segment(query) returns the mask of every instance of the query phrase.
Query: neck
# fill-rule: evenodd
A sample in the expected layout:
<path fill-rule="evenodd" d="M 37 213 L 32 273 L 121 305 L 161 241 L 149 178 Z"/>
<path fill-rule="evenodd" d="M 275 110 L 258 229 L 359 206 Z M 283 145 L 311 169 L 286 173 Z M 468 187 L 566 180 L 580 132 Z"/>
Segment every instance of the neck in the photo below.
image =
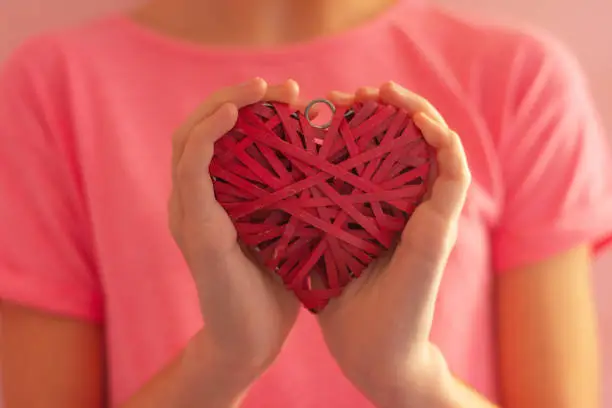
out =
<path fill-rule="evenodd" d="M 374 17 L 398 0 L 154 0 L 134 13 L 134 18 L 141 23 L 169 35 L 200 43 L 222 46 L 273 46 L 300 42 L 352 28 Z"/>

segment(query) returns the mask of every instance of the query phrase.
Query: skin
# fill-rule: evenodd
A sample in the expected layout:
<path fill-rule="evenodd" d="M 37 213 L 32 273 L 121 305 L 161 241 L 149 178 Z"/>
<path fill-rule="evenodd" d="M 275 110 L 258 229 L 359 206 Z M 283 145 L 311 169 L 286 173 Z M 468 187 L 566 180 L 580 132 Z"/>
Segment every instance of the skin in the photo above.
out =
<path fill-rule="evenodd" d="M 592 295 L 590 270 L 591 256 L 587 246 L 581 246 L 542 262 L 501 275 L 497 282 L 497 297 L 500 357 L 502 378 L 501 389 L 505 407 L 601 407 L 600 394 L 599 361 L 595 306 Z"/>
<path fill-rule="evenodd" d="M 249 388 L 276 358 L 296 318 L 299 303 L 240 251 L 231 222 L 214 198 L 210 178 L 203 164 L 210 160 L 214 141 L 234 125 L 239 107 L 264 99 L 299 104 L 299 87 L 292 81 L 271 87 L 262 78 L 219 91 L 208 97 L 173 136 L 173 190 L 169 205 L 169 228 L 189 266 L 199 294 L 202 315 L 207 325 L 175 359 L 137 393 L 123 408 L 189 407 L 236 408 Z M 490 407 L 494 406 L 450 373 L 440 352 L 428 339 L 439 282 L 456 234 L 457 220 L 471 180 L 459 136 L 447 127 L 442 117 L 426 100 L 390 82 L 378 88 L 362 88 L 353 95 L 335 93 L 329 96 L 339 104 L 372 97 L 412 111 L 416 123 L 436 150 L 439 167 L 429 198 L 418 208 L 403 233 L 400 245 L 392 256 L 379 262 L 318 317 L 328 349 L 347 378 L 378 407 Z M 544 261 L 500 275 L 496 284 L 497 292 L 503 406 L 512 408 L 569 407 L 598 408 L 597 350 L 594 311 L 589 284 L 590 254 L 581 246 Z M 47 314 L 7 302 L 1 308 L 4 389 L 7 408 L 56 408 L 105 407 L 105 361 L 102 329 L 94 324 Z M 304 9 L 297 0 L 219 1 L 159 0 L 137 12 L 135 18 L 163 32 L 205 44 L 264 46 L 299 41 L 351 27 L 369 18 L 388 5 L 383 1 L 317 0 Z M 291 25 L 271 25 L 267 22 L 273 10 Z M 379 334 L 366 339 L 358 335 L 364 332 Z M 405 324 L 390 324 L 379 316 Z M 232 13 L 239 5 L 245 13 Z M 361 339 L 362 343 L 354 344 L 347 339 Z M 383 303 L 376 293 L 385 293 Z M 227 303 L 228 293 L 236 300 Z"/>

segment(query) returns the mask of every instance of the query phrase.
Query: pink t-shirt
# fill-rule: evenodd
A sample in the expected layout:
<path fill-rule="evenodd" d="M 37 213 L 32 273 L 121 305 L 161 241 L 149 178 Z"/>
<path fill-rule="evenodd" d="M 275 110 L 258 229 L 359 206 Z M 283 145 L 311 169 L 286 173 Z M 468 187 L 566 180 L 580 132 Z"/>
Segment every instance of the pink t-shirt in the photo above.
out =
<path fill-rule="evenodd" d="M 301 45 L 262 51 L 210 49 L 162 37 L 117 15 L 79 27 L 39 36 L 20 47 L 4 67 L 0 81 L 0 297 L 63 315 L 103 322 L 106 326 L 111 393 L 114 406 L 126 400 L 177 354 L 202 324 L 195 289 L 186 266 L 166 227 L 166 205 L 170 187 L 171 133 L 211 90 L 259 75 L 273 82 L 295 78 L 308 98 L 323 96 L 331 89 L 350 91 L 361 85 L 377 85 L 392 79 L 428 98 L 462 137 L 474 178 L 461 220 L 459 237 L 443 281 L 432 335 L 458 376 L 495 401 L 497 376 L 493 327 L 492 284 L 495 274 L 526 265 L 588 241 L 600 248 L 612 230 L 612 162 L 583 80 L 573 59 L 553 41 L 516 30 L 467 21 L 418 1 L 402 0 L 383 15 L 361 28 Z M 250 408 L 371 407 L 341 374 L 329 356 L 314 318 L 304 311 L 277 362 L 253 387 L 244 406 Z"/>

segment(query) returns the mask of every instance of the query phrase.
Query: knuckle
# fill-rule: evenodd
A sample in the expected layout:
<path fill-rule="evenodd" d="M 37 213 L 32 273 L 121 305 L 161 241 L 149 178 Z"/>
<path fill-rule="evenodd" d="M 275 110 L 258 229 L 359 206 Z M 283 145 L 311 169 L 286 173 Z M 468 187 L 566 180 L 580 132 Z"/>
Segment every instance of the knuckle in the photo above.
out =
<path fill-rule="evenodd" d="M 434 114 L 436 117 L 438 113 L 437 111 L 434 107 L 428 100 L 421 96 L 416 95 L 416 97 L 419 102 L 424 110 L 429 114 Z"/>
<path fill-rule="evenodd" d="M 433 106 L 427 99 L 420 95 L 411 91 L 407 91 L 413 98 L 421 110 L 428 114 L 435 113 L 437 112 Z"/>
<path fill-rule="evenodd" d="M 463 187 L 466 191 L 470 186 L 472 181 L 472 175 L 470 170 L 468 166 L 464 165 L 462 165 L 459 170 L 458 173 L 458 179 Z"/>
<path fill-rule="evenodd" d="M 451 128 L 445 127 L 448 140 L 448 143 L 453 150 L 454 154 L 458 156 L 463 157 L 464 156 L 463 147 L 460 136 L 453 130 Z"/>
<path fill-rule="evenodd" d="M 444 126 L 447 126 L 446 122 L 441 114 L 435 107 L 433 104 L 423 97 L 419 97 L 421 106 L 422 106 L 422 110 L 432 118 Z"/>
<path fill-rule="evenodd" d="M 447 132 L 452 153 L 456 161 L 455 178 L 462 183 L 460 184 L 467 189 L 471 183 L 472 175 L 467 162 L 467 158 L 462 144 L 461 139 L 457 133 L 448 127 Z"/>

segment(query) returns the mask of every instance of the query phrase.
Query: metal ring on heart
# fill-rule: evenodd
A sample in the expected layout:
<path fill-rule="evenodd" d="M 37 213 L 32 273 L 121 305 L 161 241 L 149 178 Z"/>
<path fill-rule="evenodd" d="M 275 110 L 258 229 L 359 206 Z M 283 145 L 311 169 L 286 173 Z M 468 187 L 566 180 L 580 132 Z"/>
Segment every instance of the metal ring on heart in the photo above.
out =
<path fill-rule="evenodd" d="M 326 99 L 315 99 L 308 103 L 305 109 L 304 114 L 306 119 L 311 126 L 315 128 L 322 129 L 326 129 L 330 127 L 332 123 L 333 118 L 336 111 L 335 105 L 330 101 Z M 313 123 L 310 116 L 312 108 L 318 104 L 322 104 L 327 105 L 330 109 L 332 114 L 330 120 L 325 123 L 320 125 Z"/>

